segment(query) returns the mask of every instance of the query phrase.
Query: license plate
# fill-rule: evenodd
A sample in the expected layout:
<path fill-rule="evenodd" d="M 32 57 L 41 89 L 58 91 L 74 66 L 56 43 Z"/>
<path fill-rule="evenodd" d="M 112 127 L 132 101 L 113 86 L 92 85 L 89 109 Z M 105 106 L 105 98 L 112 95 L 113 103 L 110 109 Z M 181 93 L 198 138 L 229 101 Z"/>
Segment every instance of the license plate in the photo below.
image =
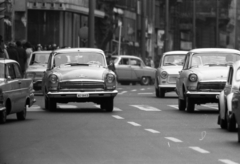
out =
<path fill-rule="evenodd" d="M 77 98 L 88 98 L 89 96 L 89 94 L 83 93 L 78 93 L 77 96 Z"/>

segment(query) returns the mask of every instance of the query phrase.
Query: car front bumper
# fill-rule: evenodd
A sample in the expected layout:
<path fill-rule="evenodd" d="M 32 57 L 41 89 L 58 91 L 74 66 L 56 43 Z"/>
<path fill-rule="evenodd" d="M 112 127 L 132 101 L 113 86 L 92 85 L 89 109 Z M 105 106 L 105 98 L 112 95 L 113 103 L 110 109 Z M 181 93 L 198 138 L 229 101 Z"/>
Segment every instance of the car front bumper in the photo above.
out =
<path fill-rule="evenodd" d="M 157 88 L 168 88 L 175 89 L 176 88 L 176 84 L 162 84 L 157 86 L 159 87 Z"/>
<path fill-rule="evenodd" d="M 93 98 L 102 98 L 115 97 L 118 93 L 117 89 L 112 91 L 106 91 L 90 92 L 48 92 L 47 94 L 48 98 L 54 98 L 58 99 L 71 98 L 86 99 Z M 87 95 L 87 97 L 78 97 L 78 95 Z"/>
<path fill-rule="evenodd" d="M 192 98 L 204 98 L 202 99 L 209 98 L 213 98 L 218 99 L 218 95 L 219 97 L 220 92 L 198 92 L 194 91 L 196 92 L 191 91 L 187 91 L 186 96 Z"/>

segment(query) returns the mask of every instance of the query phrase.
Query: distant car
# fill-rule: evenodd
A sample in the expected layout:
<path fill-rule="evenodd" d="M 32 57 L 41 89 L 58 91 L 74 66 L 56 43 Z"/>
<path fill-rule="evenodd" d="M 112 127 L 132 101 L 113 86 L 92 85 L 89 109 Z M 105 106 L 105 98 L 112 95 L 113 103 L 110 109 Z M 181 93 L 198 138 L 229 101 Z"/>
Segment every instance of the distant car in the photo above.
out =
<path fill-rule="evenodd" d="M 122 84 L 128 84 L 132 83 L 134 84 L 139 83 L 143 85 L 146 85 L 153 84 L 155 80 L 155 75 L 156 69 L 145 65 L 141 58 L 135 56 L 127 55 L 121 55 L 117 56 L 112 56 L 112 58 L 114 61 L 118 82 Z"/>
<path fill-rule="evenodd" d="M 117 89 L 117 84 L 116 77 L 115 73 L 108 68 L 104 52 L 102 50 L 94 48 L 71 48 L 67 49 L 61 49 L 53 51 L 50 55 L 48 62 L 47 70 L 44 75 L 43 80 L 43 84 L 42 88 L 44 96 L 45 104 L 45 109 L 51 110 L 55 110 L 57 107 L 57 103 L 82 102 L 92 102 L 100 105 L 101 109 L 109 112 L 113 112 L 114 103 L 114 99 L 118 92 Z"/>
<path fill-rule="evenodd" d="M 230 65 L 235 61 L 239 59 L 240 55 L 240 51 L 232 49 L 222 48 L 203 48 L 199 49 L 194 49 L 188 52 L 185 58 L 184 63 L 183 69 L 181 70 L 177 79 L 176 85 L 176 89 L 178 96 L 178 106 L 179 110 L 184 111 L 185 109 L 189 112 L 193 112 L 195 108 L 195 104 L 218 103 L 218 97 L 220 93 L 224 88 L 227 80 L 227 76 Z"/>
<path fill-rule="evenodd" d="M 219 111 L 218 124 L 222 127 L 220 128 L 226 129 L 229 131 L 235 131 L 236 127 L 236 119 L 234 114 L 232 110 L 232 100 L 234 93 L 239 91 L 240 81 L 240 61 L 238 61 L 229 67 L 229 70 L 226 84 L 223 91 L 220 93 L 219 98 Z"/>
<path fill-rule="evenodd" d="M 30 79 L 23 78 L 20 70 L 20 65 L 16 61 L 8 59 L 0 59 L 0 123 L 5 123 L 7 118 L 7 115 L 16 113 L 17 119 L 20 120 L 24 120 L 26 119 L 27 109 L 29 107 L 35 102 L 33 91 L 33 87 L 32 80 Z"/>
<path fill-rule="evenodd" d="M 25 73 L 25 77 L 27 78 L 31 78 L 33 81 L 33 86 L 35 93 L 38 93 L 42 91 L 42 79 L 45 71 L 46 71 L 48 59 L 51 52 L 52 51 L 35 51 L 31 53 L 28 63 L 28 67 Z"/>
<path fill-rule="evenodd" d="M 178 77 L 179 73 L 183 66 L 183 61 L 188 51 L 171 51 L 164 53 L 162 57 L 160 62 L 159 67 L 156 72 L 155 77 L 155 91 L 156 97 L 160 97 L 161 98 L 165 97 L 165 93 L 168 92 L 175 91 L 176 85 L 176 78 Z"/>

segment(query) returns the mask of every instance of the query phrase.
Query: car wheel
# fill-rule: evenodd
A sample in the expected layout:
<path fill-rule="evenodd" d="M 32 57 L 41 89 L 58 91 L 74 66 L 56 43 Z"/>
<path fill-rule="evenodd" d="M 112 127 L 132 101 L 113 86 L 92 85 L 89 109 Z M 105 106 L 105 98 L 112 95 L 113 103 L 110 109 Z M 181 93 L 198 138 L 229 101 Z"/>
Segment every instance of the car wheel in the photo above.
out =
<path fill-rule="evenodd" d="M 150 79 L 149 77 L 142 77 L 141 80 L 141 84 L 144 85 L 149 85 L 151 80 Z"/>
<path fill-rule="evenodd" d="M 226 129 L 227 128 L 227 124 L 226 120 L 222 119 L 221 118 L 219 114 L 218 118 L 220 126 L 222 129 Z"/>
<path fill-rule="evenodd" d="M 104 106 L 105 106 L 105 108 L 106 112 L 112 112 L 114 107 L 114 102 L 113 98 L 108 98 Z"/>
<path fill-rule="evenodd" d="M 238 141 L 240 144 L 240 126 L 238 126 Z"/>
<path fill-rule="evenodd" d="M 157 88 L 155 88 L 155 94 L 158 99 L 160 97 L 159 93 L 159 89 Z"/>
<path fill-rule="evenodd" d="M 105 110 L 105 103 L 101 103 L 100 106 L 101 109 L 104 110 Z"/>
<path fill-rule="evenodd" d="M 48 106 L 48 110 L 52 111 L 56 110 L 57 106 L 57 103 L 54 99 L 48 98 L 48 104 L 47 102 Z"/>
<path fill-rule="evenodd" d="M 17 119 L 20 120 L 25 120 L 26 118 L 27 110 L 29 106 L 27 105 L 25 105 L 24 109 L 20 112 L 17 113 L 16 116 L 17 114 Z"/>
<path fill-rule="evenodd" d="M 188 97 L 186 97 L 186 108 L 187 112 L 191 113 L 192 112 L 193 112 L 195 107 L 195 103 L 192 101 L 194 100 Z"/>
<path fill-rule="evenodd" d="M 48 99 L 45 95 L 44 99 L 45 107 L 46 111 L 48 108 Z"/>
<path fill-rule="evenodd" d="M 231 114 L 229 115 L 228 113 L 227 118 L 227 130 L 231 132 L 235 131 L 236 129 L 236 122 L 233 114 Z"/>
<path fill-rule="evenodd" d="M 6 122 L 7 113 L 6 110 L 2 110 L 4 111 L 0 111 L 0 123 L 3 124 Z"/>
<path fill-rule="evenodd" d="M 164 98 L 165 96 L 165 90 L 161 88 L 159 88 L 159 96 L 160 98 Z"/>
<path fill-rule="evenodd" d="M 180 111 L 185 111 L 186 105 L 186 101 L 178 98 L 178 107 Z"/>

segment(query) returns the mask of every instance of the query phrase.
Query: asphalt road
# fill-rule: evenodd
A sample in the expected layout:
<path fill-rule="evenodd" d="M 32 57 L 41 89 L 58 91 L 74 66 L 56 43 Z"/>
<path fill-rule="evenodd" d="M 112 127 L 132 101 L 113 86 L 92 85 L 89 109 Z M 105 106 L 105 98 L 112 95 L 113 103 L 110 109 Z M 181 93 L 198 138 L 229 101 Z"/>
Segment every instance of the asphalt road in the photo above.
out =
<path fill-rule="evenodd" d="M 168 93 L 165 98 L 160 99 L 155 97 L 154 86 L 142 86 L 138 85 L 134 86 L 129 86 L 119 86 L 119 93 L 115 99 L 114 110 L 112 113 L 106 113 L 100 110 L 99 107 L 92 103 L 80 103 L 58 104 L 58 110 L 54 112 L 45 111 L 43 108 L 44 104 L 42 96 L 36 96 L 37 102 L 29 109 L 26 121 L 18 121 L 15 115 L 8 116 L 7 124 L 0 125 L 0 164 L 219 164 L 223 163 L 230 164 L 240 164 L 240 144 L 237 143 L 237 132 L 231 133 L 221 129 L 217 123 L 217 104 L 207 104 L 203 106 L 196 106 L 197 110 L 193 113 L 182 112 L 177 109 L 177 97 L 175 93 Z"/>

